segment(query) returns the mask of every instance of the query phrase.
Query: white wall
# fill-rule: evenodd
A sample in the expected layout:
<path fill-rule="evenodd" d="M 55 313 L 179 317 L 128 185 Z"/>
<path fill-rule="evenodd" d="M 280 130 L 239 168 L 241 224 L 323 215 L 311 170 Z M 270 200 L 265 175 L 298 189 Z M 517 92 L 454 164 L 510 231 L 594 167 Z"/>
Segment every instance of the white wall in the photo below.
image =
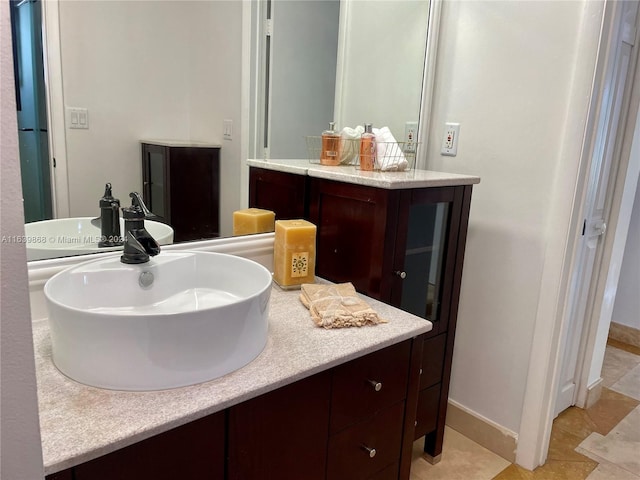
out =
<path fill-rule="evenodd" d="M 196 140 L 222 144 L 221 159 L 221 232 L 227 236 L 233 231 L 230 212 L 240 206 L 238 179 L 240 175 L 240 121 L 242 18 L 242 3 L 235 1 L 174 1 L 152 2 L 91 1 L 64 1 L 59 4 L 64 101 L 67 106 L 88 108 L 90 129 L 86 130 L 66 130 L 67 154 L 71 216 L 91 216 L 96 214 L 97 203 L 108 180 L 114 185 L 114 192 L 124 203 L 128 201 L 128 192 L 142 189 L 141 158 L 139 140 L 145 138 Z M 234 141 L 222 141 L 223 119 L 234 120 Z"/>
<path fill-rule="evenodd" d="M 272 37 L 271 89 L 270 110 L 270 138 L 269 157 L 275 159 L 308 158 L 305 136 L 320 135 L 334 118 L 334 107 L 340 2 L 334 0 L 298 1 L 284 0 L 272 2 L 272 15 L 274 30 Z"/>
<path fill-rule="evenodd" d="M 1 431 L 0 478 L 10 480 L 33 480 L 44 476 L 42 463 L 32 334 L 30 316 L 27 279 L 26 254 L 24 243 L 13 241 L 14 236 L 20 237 L 24 236 L 24 223 L 18 149 L 16 109 L 14 91 L 9 13 L 9 2 L 3 1 L 0 5 L 0 155 L 0 227 L 2 239 L 0 246 L 0 377 L 1 381 L 0 392 Z"/>
<path fill-rule="evenodd" d="M 640 330 L 640 188 L 637 188 L 634 203 L 631 220 L 627 237 L 622 265 L 621 265 L 619 282 L 615 300 L 612 321 L 624 325 Z"/>
<path fill-rule="evenodd" d="M 456 1 L 443 3 L 432 119 L 426 165 L 431 169 L 480 175 L 482 182 L 474 188 L 462 286 L 450 395 L 453 400 L 516 434 L 520 429 L 533 334 L 540 311 L 553 310 L 557 286 L 548 291 L 543 283 L 543 274 L 553 272 L 555 282 L 561 269 L 589 98 L 588 94 L 595 65 L 597 28 L 589 42 L 578 42 L 585 2 Z M 439 152 L 445 122 L 461 122 L 457 157 L 442 157 Z M 571 108 L 569 101 L 576 92 L 585 92 Z"/>
<path fill-rule="evenodd" d="M 335 116 L 342 122 L 338 127 L 362 125 L 370 122 L 377 128 L 388 126 L 398 141 L 402 141 L 405 133 L 405 122 L 418 122 L 425 54 L 429 7 L 429 1 L 391 1 L 379 0 L 368 2 L 360 0 L 349 0 L 342 9 L 346 14 L 346 26 L 342 32 L 346 50 L 343 62 L 341 98 L 338 103 L 339 109 Z"/>

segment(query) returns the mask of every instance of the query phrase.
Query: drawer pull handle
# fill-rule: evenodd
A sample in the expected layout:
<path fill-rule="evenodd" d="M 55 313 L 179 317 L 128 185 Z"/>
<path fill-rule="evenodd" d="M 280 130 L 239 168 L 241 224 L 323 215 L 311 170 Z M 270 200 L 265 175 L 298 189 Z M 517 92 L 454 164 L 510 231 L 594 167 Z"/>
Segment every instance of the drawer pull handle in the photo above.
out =
<path fill-rule="evenodd" d="M 368 382 L 373 388 L 376 392 L 379 392 L 382 388 L 382 383 L 374 380 L 368 380 Z"/>
<path fill-rule="evenodd" d="M 361 445 L 362 449 L 368 452 L 369 458 L 373 458 L 376 456 L 377 452 L 375 448 L 371 448 L 365 445 Z"/>
<path fill-rule="evenodd" d="M 394 273 L 402 279 L 405 279 L 407 275 L 405 271 L 395 271 Z"/>

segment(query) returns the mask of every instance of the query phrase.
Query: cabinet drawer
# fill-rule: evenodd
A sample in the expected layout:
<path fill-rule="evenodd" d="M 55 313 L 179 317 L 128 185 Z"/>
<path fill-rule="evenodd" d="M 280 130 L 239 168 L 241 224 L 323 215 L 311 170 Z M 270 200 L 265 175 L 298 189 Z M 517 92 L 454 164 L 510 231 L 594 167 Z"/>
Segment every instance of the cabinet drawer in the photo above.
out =
<path fill-rule="evenodd" d="M 418 405 L 416 419 L 416 425 L 414 439 L 417 439 L 436 429 L 438 416 L 440 391 L 441 384 L 437 384 L 419 392 Z"/>
<path fill-rule="evenodd" d="M 376 411 L 393 404 L 405 398 L 407 389 L 411 344 L 410 340 L 384 349 L 348 363 L 335 369 L 332 382 L 332 408 L 330 430 L 332 434 L 369 416 Z"/>
<path fill-rule="evenodd" d="M 442 371 L 444 360 L 446 341 L 446 333 L 424 340 L 423 353 L 421 365 L 422 373 L 420 381 L 420 388 L 421 390 L 440 382 L 442 377 Z"/>
<path fill-rule="evenodd" d="M 392 406 L 377 413 L 369 419 L 343 431 L 330 438 L 329 445 L 327 475 L 327 480 L 363 480 L 368 479 L 395 462 L 399 461 L 402 437 L 402 429 L 404 414 L 404 402 L 401 401 Z M 375 454 L 365 448 L 375 449 Z"/>

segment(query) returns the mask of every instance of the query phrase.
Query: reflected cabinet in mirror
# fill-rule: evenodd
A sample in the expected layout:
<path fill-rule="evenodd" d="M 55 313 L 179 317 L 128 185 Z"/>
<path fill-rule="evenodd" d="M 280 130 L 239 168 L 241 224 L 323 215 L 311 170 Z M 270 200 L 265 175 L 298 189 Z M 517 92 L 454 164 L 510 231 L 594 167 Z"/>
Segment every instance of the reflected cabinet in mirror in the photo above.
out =
<path fill-rule="evenodd" d="M 219 237 L 220 146 L 216 145 L 164 142 L 145 140 L 142 144 L 142 162 L 144 199 L 148 208 L 164 222 L 172 226 L 174 230 L 174 242 L 214 238 Z"/>
<path fill-rule="evenodd" d="M 30 90 L 20 90 L 19 109 L 34 105 L 41 139 L 30 146 L 21 141 L 25 204 L 48 202 L 49 206 L 28 215 L 27 221 L 97 217 L 104 184 L 112 183 L 113 195 L 127 204 L 130 192 L 145 192 L 154 212 L 176 230 L 175 242 L 233 235 L 232 213 L 248 206 L 246 158 L 307 158 L 304 135 L 318 135 L 334 120 L 340 128 L 365 123 L 390 127 L 397 138 L 403 138 L 407 123 L 418 123 L 430 2 L 406 0 L 273 0 L 269 2 L 228 0 L 180 1 L 176 0 L 137 2 L 113 0 L 78 2 L 34 0 L 30 12 L 13 10 L 13 38 L 21 81 L 35 84 Z M 161 210 L 172 206 L 157 203 L 148 196 L 160 185 L 144 185 L 146 172 L 141 165 L 141 142 L 144 138 L 219 145 L 219 184 L 217 210 L 212 206 L 216 185 L 208 180 L 211 189 L 173 192 L 171 202 L 181 202 L 196 210 L 206 203 L 206 221 L 196 215 L 189 225 L 177 225 L 178 217 Z M 209 178 L 187 163 L 179 170 L 194 179 Z M 24 69 L 29 60 L 39 60 L 42 68 Z M 81 253 L 66 250 L 62 255 Z"/>

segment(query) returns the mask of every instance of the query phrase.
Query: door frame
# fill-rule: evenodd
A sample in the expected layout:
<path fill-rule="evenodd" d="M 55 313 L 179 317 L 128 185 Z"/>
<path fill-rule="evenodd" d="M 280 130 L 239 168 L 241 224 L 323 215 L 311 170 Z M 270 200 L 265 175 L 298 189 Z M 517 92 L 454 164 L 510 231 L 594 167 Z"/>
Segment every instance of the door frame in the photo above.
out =
<path fill-rule="evenodd" d="M 53 218 L 66 218 L 70 216 L 70 198 L 67 167 L 67 151 L 65 129 L 65 111 L 61 51 L 61 42 L 59 8 L 59 0 L 47 0 L 42 2 L 42 27 L 46 100 L 47 105 L 49 149 L 51 172 L 51 183 Z"/>
<path fill-rule="evenodd" d="M 582 408 L 588 408 L 600 398 L 602 377 L 601 373 L 608 332 L 610 326 L 622 259 L 631 218 L 640 162 L 637 152 L 640 147 L 640 127 L 637 116 L 640 106 L 640 55 L 637 48 L 640 44 L 640 10 L 636 14 L 635 31 L 630 34 L 635 48 L 631 53 L 625 96 L 622 101 L 628 108 L 621 110 L 620 127 L 618 132 L 619 140 L 613 157 L 618 161 L 612 165 L 607 196 L 608 210 L 605 204 L 605 219 L 609 225 L 609 235 L 604 236 L 599 247 L 601 251 L 591 282 L 592 297 L 582 335 L 581 350 L 577 372 L 576 397 L 576 405 Z M 625 32 L 620 32 L 623 38 Z"/>
<path fill-rule="evenodd" d="M 598 134 L 597 123 L 593 121 L 593 107 L 603 96 L 609 85 L 604 81 L 608 72 L 598 67 L 595 72 L 588 119 L 584 137 L 570 215 L 571 220 L 563 252 L 552 252 L 563 257 L 560 272 L 550 272 L 554 269 L 545 265 L 543 284 L 550 283 L 549 289 L 558 288 L 554 293 L 546 292 L 556 297 L 553 312 L 538 312 L 530 358 L 526 390 L 516 456 L 516 463 L 531 470 L 545 463 L 548 451 L 555 406 L 562 368 L 563 346 L 567 344 L 568 326 L 568 306 L 571 301 L 569 284 L 577 266 L 575 261 L 578 250 L 579 234 L 583 224 L 588 185 L 588 171 L 591 166 L 590 147 Z M 623 140 L 613 161 L 609 184 L 610 206 L 606 214 L 610 232 L 602 238 L 592 277 L 591 312 L 585 319 L 582 335 L 582 353 L 579 359 L 580 379 L 577 386 L 579 404 L 587 405 L 587 390 L 598 385 L 586 385 L 589 373 L 596 369 L 600 374 L 614 298 L 608 293 L 615 290 L 619 276 L 619 261 L 623 253 L 640 166 L 640 117 L 638 117 L 640 101 L 640 66 L 637 47 L 632 54 L 627 87 L 631 89 L 629 108 L 621 113 L 620 131 Z M 618 2 L 605 0 L 604 5 L 595 2 L 585 5 L 585 17 L 595 15 L 600 8 L 602 23 L 598 51 L 598 58 L 612 53 L 607 32 L 612 32 L 621 17 L 617 14 Z M 545 282 L 545 277 L 559 273 L 559 282 Z M 635 47 L 639 46 L 638 27 L 640 15 L 636 18 Z M 579 102 L 579 95 L 571 99 Z M 581 35 L 586 34 L 586 26 Z"/>
<path fill-rule="evenodd" d="M 566 356 L 562 357 L 559 385 L 553 387 L 557 391 L 554 409 L 554 416 L 569 406 L 576 405 L 583 408 L 597 401 L 598 395 L 590 395 L 592 401 L 587 400 L 588 392 L 593 388 L 589 379 L 589 370 L 585 371 L 585 365 L 594 348 L 588 337 L 590 323 L 588 321 L 597 307 L 596 288 L 598 273 L 603 268 L 606 224 L 599 230 L 593 222 L 596 218 L 609 222 L 615 211 L 613 200 L 616 186 L 614 179 L 620 163 L 625 124 L 632 120 L 629 114 L 636 51 L 632 47 L 636 45 L 634 32 L 624 27 L 634 20 L 633 13 L 638 11 L 637 4 L 624 2 L 606 10 L 593 92 L 598 94 L 592 96 L 587 130 L 595 133 L 584 143 L 582 160 L 590 167 L 586 174 L 581 209 L 583 221 L 581 236 L 579 230 L 574 237 L 575 253 L 572 259 L 573 268 L 570 283 L 565 315 L 566 320 L 560 345 Z M 574 387 L 564 392 L 561 400 L 559 391 L 564 388 L 569 374 Z"/>

